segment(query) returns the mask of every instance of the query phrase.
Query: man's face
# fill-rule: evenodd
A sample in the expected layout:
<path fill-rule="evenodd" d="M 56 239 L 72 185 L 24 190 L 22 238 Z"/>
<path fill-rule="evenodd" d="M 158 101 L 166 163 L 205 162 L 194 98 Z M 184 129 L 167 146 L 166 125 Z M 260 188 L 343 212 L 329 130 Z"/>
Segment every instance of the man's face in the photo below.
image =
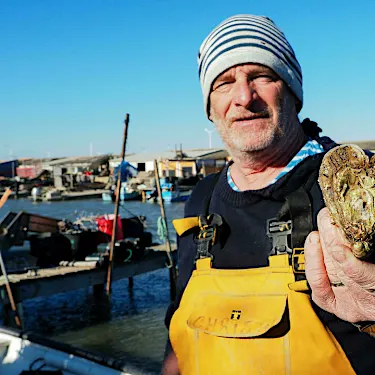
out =
<path fill-rule="evenodd" d="M 256 64 L 246 64 L 231 68 L 222 74 L 214 81 L 210 97 L 210 118 L 214 123 L 223 141 L 232 152 L 248 152 L 259 151 L 274 146 L 283 137 L 287 137 L 293 123 L 297 116 L 296 107 L 296 100 L 290 90 L 274 71 L 267 67 Z"/>

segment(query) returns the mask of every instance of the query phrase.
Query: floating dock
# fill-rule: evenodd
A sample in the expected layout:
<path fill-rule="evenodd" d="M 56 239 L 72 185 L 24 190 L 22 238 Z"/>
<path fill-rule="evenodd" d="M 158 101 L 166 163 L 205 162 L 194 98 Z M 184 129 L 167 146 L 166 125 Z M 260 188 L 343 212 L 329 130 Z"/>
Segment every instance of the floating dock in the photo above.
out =
<path fill-rule="evenodd" d="M 100 267 L 96 266 L 96 262 L 71 262 L 66 266 L 61 266 L 50 268 L 38 268 L 19 274 L 8 274 L 10 285 L 17 308 L 22 321 L 22 302 L 28 299 L 44 296 L 48 296 L 83 288 L 94 287 L 94 292 L 103 291 L 107 275 L 107 266 Z M 146 250 L 145 254 L 141 259 L 119 264 L 114 264 L 112 274 L 112 281 L 128 278 L 130 288 L 133 284 L 133 277 L 142 274 L 160 269 L 166 268 L 168 263 L 168 259 L 165 245 L 151 246 Z M 8 296 L 7 296 L 4 276 L 0 276 L 0 292 L 4 307 L 4 313 L 6 320 L 6 325 L 11 325 L 12 321 L 9 317 L 11 314 Z M 171 299 L 173 299 L 175 294 L 175 282 L 170 271 L 170 277 Z M 172 250 L 176 250 L 176 245 L 172 245 Z"/>

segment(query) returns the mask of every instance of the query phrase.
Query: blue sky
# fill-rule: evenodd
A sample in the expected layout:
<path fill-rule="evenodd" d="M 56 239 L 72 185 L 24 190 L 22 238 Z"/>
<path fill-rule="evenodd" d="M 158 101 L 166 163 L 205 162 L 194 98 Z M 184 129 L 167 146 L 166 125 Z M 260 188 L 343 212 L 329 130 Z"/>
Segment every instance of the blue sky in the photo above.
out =
<path fill-rule="evenodd" d="M 196 57 L 200 44 L 212 28 L 229 16 L 240 13 L 249 13 L 269 16 L 283 30 L 294 49 L 303 71 L 304 85 L 304 107 L 300 115 L 318 121 L 325 134 L 339 141 L 375 139 L 374 89 L 375 83 L 375 50 L 373 40 L 375 33 L 375 2 L 371 0 L 347 1 L 292 1 L 157 0 L 0 0 L 0 126 L 1 130 L 0 158 L 90 155 L 90 142 L 94 153 L 120 153 L 124 114 L 131 113 L 127 151 L 134 152 L 166 150 L 182 144 L 183 148 L 208 147 L 208 135 L 204 128 L 211 130 L 213 126 L 205 117 L 197 72 Z M 218 134 L 213 132 L 212 147 L 222 147 Z"/>

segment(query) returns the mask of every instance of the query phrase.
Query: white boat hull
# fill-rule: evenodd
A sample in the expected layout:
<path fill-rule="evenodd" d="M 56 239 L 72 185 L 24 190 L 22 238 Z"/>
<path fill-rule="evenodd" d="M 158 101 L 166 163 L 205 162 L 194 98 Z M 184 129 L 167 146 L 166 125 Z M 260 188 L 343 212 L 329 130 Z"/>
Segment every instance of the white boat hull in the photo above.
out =
<path fill-rule="evenodd" d="M 138 375 L 134 369 L 128 369 L 120 366 L 115 359 L 110 358 L 75 348 L 69 345 L 60 343 L 32 334 L 24 334 L 5 328 L 0 328 L 0 374 L 13 375 L 20 375 L 22 371 L 32 370 L 36 370 L 43 365 L 43 370 L 60 370 L 63 375 Z"/>

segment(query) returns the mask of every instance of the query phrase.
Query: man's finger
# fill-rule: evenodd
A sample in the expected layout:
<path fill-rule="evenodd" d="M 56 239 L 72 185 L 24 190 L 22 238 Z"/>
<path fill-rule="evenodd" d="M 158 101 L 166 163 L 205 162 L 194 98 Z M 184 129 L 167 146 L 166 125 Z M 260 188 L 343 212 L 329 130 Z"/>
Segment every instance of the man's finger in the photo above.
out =
<path fill-rule="evenodd" d="M 324 208 L 318 213 L 318 226 L 324 258 L 324 262 L 327 273 L 332 283 L 337 283 L 341 282 L 339 274 L 343 272 L 341 270 L 338 266 L 332 255 L 332 252 L 340 250 L 342 246 L 346 246 L 347 242 L 345 238 L 341 229 L 332 224 L 328 209 Z"/>
<path fill-rule="evenodd" d="M 179 375 L 178 361 L 176 356 L 174 352 L 172 352 L 168 354 L 168 355 L 165 359 L 163 365 L 162 371 L 162 375 Z"/>
<path fill-rule="evenodd" d="M 373 291 L 375 290 L 375 265 L 359 259 L 355 257 L 349 248 L 342 246 L 341 248 L 336 250 L 332 252 L 332 256 L 336 263 L 340 269 L 346 276 L 350 281 L 356 283 L 364 289 L 368 290 Z"/>
<path fill-rule="evenodd" d="M 325 309 L 331 311 L 331 307 L 335 302 L 335 296 L 332 290 L 330 281 L 325 268 L 323 253 L 320 241 L 320 237 L 318 232 L 311 232 L 307 238 L 305 244 L 305 261 L 306 277 L 312 290 L 312 297 L 315 303 Z"/>
<path fill-rule="evenodd" d="M 318 213 L 317 220 L 319 231 L 322 241 L 323 245 L 328 249 L 334 246 L 344 244 L 348 246 L 349 244 L 344 235 L 341 229 L 333 224 L 327 206 Z"/>

